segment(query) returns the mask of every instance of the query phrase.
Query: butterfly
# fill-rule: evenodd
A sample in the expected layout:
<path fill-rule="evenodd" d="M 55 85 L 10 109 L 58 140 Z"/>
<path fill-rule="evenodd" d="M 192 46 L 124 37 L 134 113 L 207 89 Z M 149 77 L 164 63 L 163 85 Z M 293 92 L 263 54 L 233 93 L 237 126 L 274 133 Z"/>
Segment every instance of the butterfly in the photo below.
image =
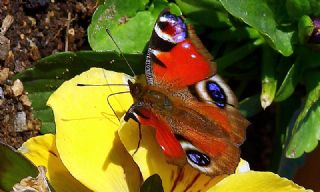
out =
<path fill-rule="evenodd" d="M 129 81 L 129 86 L 134 102 L 125 115 L 124 120 L 133 119 L 142 125 L 151 126 L 156 130 L 155 137 L 163 152 L 171 163 L 181 166 L 188 162 L 194 168 L 207 175 L 212 176 L 230 174 L 234 172 L 240 160 L 240 151 L 239 146 L 245 141 L 245 131 L 249 123 L 239 112 L 237 99 L 231 89 L 217 73 L 217 69 L 212 57 L 197 37 L 192 26 L 186 24 L 183 17 L 174 15 L 168 10 L 164 10 L 159 16 L 154 27 L 147 52 L 145 68 L 146 83 L 133 83 Z"/>

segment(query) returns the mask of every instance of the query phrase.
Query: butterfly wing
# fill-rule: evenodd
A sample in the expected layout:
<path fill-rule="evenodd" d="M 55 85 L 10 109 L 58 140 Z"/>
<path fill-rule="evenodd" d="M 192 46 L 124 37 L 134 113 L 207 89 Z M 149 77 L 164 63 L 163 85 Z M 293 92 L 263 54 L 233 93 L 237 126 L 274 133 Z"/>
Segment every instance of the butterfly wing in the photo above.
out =
<path fill-rule="evenodd" d="M 248 122 L 238 111 L 231 108 L 227 110 L 221 110 L 218 106 L 214 106 L 203 102 L 193 101 L 195 102 L 190 102 L 181 106 L 176 107 L 184 113 L 184 115 L 169 116 L 174 118 L 179 124 L 171 126 L 174 132 L 180 134 L 182 138 L 178 137 L 180 143 L 187 156 L 187 160 L 189 164 L 200 171 L 213 176 L 217 175 L 234 173 L 240 159 L 240 151 L 239 146 L 245 141 L 245 129 L 248 125 Z M 186 122 L 185 117 L 188 117 Z M 171 123 L 173 120 L 169 120 Z"/>
<path fill-rule="evenodd" d="M 212 176 L 233 173 L 240 159 L 240 151 L 238 147 L 244 140 L 245 129 L 239 130 L 234 129 L 232 124 L 227 117 L 228 116 L 239 125 L 243 127 L 247 125 L 247 121 L 243 119 L 238 111 L 234 111 L 228 114 L 219 108 L 202 102 L 194 101 L 194 103 L 185 103 L 175 98 L 170 98 L 162 93 L 155 90 L 149 91 L 149 94 L 144 95 L 143 101 L 136 105 L 135 114 L 141 124 L 151 126 L 156 129 L 156 138 L 164 153 L 168 157 L 172 163 L 179 165 L 187 162 L 192 166 L 202 172 Z"/>
<path fill-rule="evenodd" d="M 215 73 L 216 69 L 215 65 L 212 62 L 212 57 L 204 47 L 194 33 L 193 29 L 187 26 L 182 17 L 176 16 L 165 10 L 160 15 L 156 23 L 150 40 L 145 68 L 146 77 L 149 85 L 154 85 L 160 87 L 166 87 L 170 86 L 174 88 L 184 88 L 208 77 Z"/>
<path fill-rule="evenodd" d="M 136 119 L 143 125 L 150 125 L 156 129 L 156 139 L 166 155 L 171 158 L 172 162 L 179 165 L 184 162 L 188 162 L 192 166 L 202 172 L 212 176 L 217 175 L 233 173 L 240 159 L 240 154 L 239 145 L 242 144 L 245 138 L 245 130 L 249 123 L 239 112 L 237 100 L 230 88 L 216 72 L 216 68 L 212 61 L 212 58 L 196 36 L 192 28 L 187 27 L 182 17 L 176 16 L 165 10 L 160 15 L 154 28 L 148 51 L 146 65 L 146 72 L 147 86 L 136 89 L 134 84 L 130 86 L 131 93 L 135 99 L 134 110 L 132 112 Z"/>

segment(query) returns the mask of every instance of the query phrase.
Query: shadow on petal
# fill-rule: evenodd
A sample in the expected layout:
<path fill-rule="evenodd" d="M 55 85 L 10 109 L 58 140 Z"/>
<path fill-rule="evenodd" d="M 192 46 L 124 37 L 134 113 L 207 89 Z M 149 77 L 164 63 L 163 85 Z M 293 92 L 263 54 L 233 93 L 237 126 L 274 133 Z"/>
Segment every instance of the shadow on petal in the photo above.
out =
<path fill-rule="evenodd" d="M 129 185 L 129 191 L 139 191 L 139 187 L 142 183 L 142 176 L 140 172 L 138 171 L 139 169 L 138 165 L 134 163 L 132 157 L 127 151 L 124 146 L 121 142 L 119 138 L 119 136 L 117 132 L 115 132 L 115 138 L 113 142 L 112 148 L 110 150 L 107 158 L 103 166 L 103 170 L 107 170 L 109 165 L 115 164 L 120 166 L 123 167 L 124 174 L 126 183 L 128 187 Z M 134 175 L 136 177 L 131 177 Z"/>

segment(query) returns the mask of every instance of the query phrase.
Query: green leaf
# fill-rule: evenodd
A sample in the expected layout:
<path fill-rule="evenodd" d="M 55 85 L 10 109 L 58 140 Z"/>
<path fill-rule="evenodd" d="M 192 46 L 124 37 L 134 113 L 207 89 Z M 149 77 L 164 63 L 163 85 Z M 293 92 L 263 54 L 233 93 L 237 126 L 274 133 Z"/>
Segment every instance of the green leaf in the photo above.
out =
<path fill-rule="evenodd" d="M 319 70 L 317 69 L 320 65 L 320 56 L 319 52 L 316 51 L 305 47 L 299 47 L 297 50 L 297 57 L 294 63 L 290 68 L 287 73 L 281 85 L 276 94 L 275 101 L 278 102 L 282 101 L 286 99 L 294 92 L 295 88 L 299 82 L 303 80 L 305 76 L 305 71 L 310 69 L 315 70 Z"/>
<path fill-rule="evenodd" d="M 163 192 L 164 190 L 163 191 L 162 181 L 159 175 L 155 174 L 156 175 L 153 175 L 148 178 L 147 179 L 142 185 L 140 189 L 140 192 Z"/>
<path fill-rule="evenodd" d="M 34 67 L 16 75 L 14 79 L 19 79 L 23 81 L 26 90 L 32 103 L 33 111 L 34 116 L 42 121 L 41 133 L 55 133 L 55 127 L 53 115 L 51 108 L 47 107 L 46 104 L 48 98 L 64 81 L 69 79 L 82 72 L 87 70 L 92 67 L 100 67 L 111 70 L 132 74 L 127 64 L 124 59 L 114 52 L 105 52 L 83 51 L 78 52 L 72 52 L 58 53 L 42 59 L 38 61 Z M 144 70 L 143 69 L 145 58 L 142 54 L 126 54 L 124 55 L 134 70 L 136 74 L 142 74 Z"/>
<path fill-rule="evenodd" d="M 228 28 L 232 26 L 229 16 L 226 12 L 218 11 L 213 11 L 209 9 L 201 9 L 199 10 L 184 14 L 186 17 L 188 22 L 198 27 L 210 27 L 216 30 L 217 29 L 223 29 Z"/>
<path fill-rule="evenodd" d="M 298 116 L 293 128 L 291 141 L 290 140 L 286 154 L 287 157 L 292 158 L 296 158 L 301 156 L 305 152 L 311 152 L 317 145 L 320 138 L 320 126 L 319 122 L 320 116 L 320 72 L 311 72 L 306 75 L 307 81 L 307 85 L 310 90 L 302 110 Z"/>
<path fill-rule="evenodd" d="M 286 0 L 286 5 L 287 11 L 289 15 L 290 16 L 295 19 L 299 19 L 302 15 L 309 15 L 311 12 L 311 8 L 309 0 Z"/>
<path fill-rule="evenodd" d="M 223 29 L 231 27 L 232 25 L 229 15 L 218 0 L 205 0 L 201 1 L 185 0 L 177 0 L 176 2 L 187 19 L 188 22 L 196 26 L 196 28 L 204 27 L 204 26 L 213 28 L 214 29 Z"/>
<path fill-rule="evenodd" d="M 243 40 L 256 39 L 261 38 L 261 36 L 258 31 L 250 27 L 235 28 L 233 26 L 232 28 L 219 30 L 214 30 L 207 36 L 212 40 L 220 42 L 224 42 L 224 43 L 229 41 L 234 42 L 236 41 L 239 42 Z"/>
<path fill-rule="evenodd" d="M 295 159 L 289 158 L 286 157 L 286 151 L 289 141 L 291 137 L 291 133 L 296 119 L 298 115 L 300 98 L 292 96 L 284 102 L 280 102 L 277 106 L 276 110 L 279 115 L 276 116 L 277 120 L 276 126 L 276 140 L 279 141 L 273 144 L 278 146 L 274 149 L 273 156 L 272 160 L 273 164 L 278 163 L 277 170 L 273 170 L 274 172 L 276 171 L 280 176 L 285 177 L 291 179 L 295 176 L 296 172 L 304 163 L 305 159 L 305 155 Z M 277 153 L 280 148 L 281 152 Z"/>
<path fill-rule="evenodd" d="M 99 6 L 93 15 L 91 23 L 88 29 L 88 37 L 90 45 L 93 50 L 99 51 L 114 50 L 118 51 L 115 44 L 105 30 L 108 29 L 111 33 L 113 38 L 120 48 L 123 53 L 141 53 L 143 52 L 150 37 L 155 22 L 160 12 L 167 7 L 174 7 L 174 4 L 169 4 L 162 0 L 154 1 L 149 10 L 145 10 L 148 2 L 147 0 L 130 1 L 126 0 L 110 0 Z M 176 7 L 171 9 L 178 9 Z"/>
<path fill-rule="evenodd" d="M 269 44 L 276 50 L 285 56 L 290 56 L 293 52 L 293 48 L 291 42 L 293 34 L 293 29 L 289 28 L 283 30 L 280 25 L 277 24 L 278 18 L 280 14 L 274 15 L 275 10 L 272 10 L 273 7 L 271 7 L 267 4 L 266 0 L 262 0 L 258 3 L 255 1 L 239 1 L 236 3 L 231 0 L 220 0 L 220 1 L 227 11 L 234 16 L 241 19 L 246 23 L 254 28 L 262 34 L 266 39 Z"/>
<path fill-rule="evenodd" d="M 189 0 L 176 0 L 177 3 L 179 7 L 180 7 L 184 14 L 187 14 L 191 12 L 200 10 L 200 9 L 217 10 L 223 11 L 224 9 L 222 5 L 219 1 L 220 0 L 203 0 L 199 1 Z"/>
<path fill-rule="evenodd" d="M 311 8 L 311 12 L 313 15 L 314 16 L 320 16 L 320 1 L 318 0 L 309 0 Z"/>
<path fill-rule="evenodd" d="M 239 103 L 240 112 L 246 117 L 251 117 L 253 116 L 262 110 L 260 103 L 260 96 L 257 94 L 244 99 Z"/>
<path fill-rule="evenodd" d="M 143 11 L 137 14 L 138 10 L 143 10 L 148 2 L 149 1 L 144 0 L 140 0 L 130 3 L 125 0 L 113 0 L 111 1 L 106 1 L 96 9 L 92 17 L 92 20 L 89 26 L 88 31 L 88 38 L 90 45 L 92 49 L 97 51 L 110 50 L 117 50 L 115 45 L 110 38 L 106 32 L 106 29 L 110 30 L 113 37 L 115 41 L 119 45 L 121 49 L 124 53 L 131 52 L 142 52 L 144 48 L 144 39 L 149 37 L 151 31 L 147 29 L 147 31 L 145 26 L 140 26 L 145 24 L 146 26 L 151 25 L 151 21 L 148 17 L 150 13 Z M 143 37 L 142 36 L 143 40 L 138 39 L 139 35 L 144 35 L 148 37 Z M 147 19 L 143 22 L 139 22 L 140 19 Z M 136 39 L 134 37 L 135 35 Z"/>
<path fill-rule="evenodd" d="M 251 53 L 257 48 L 264 42 L 263 39 L 258 39 L 254 41 L 255 42 L 245 44 L 231 51 L 226 53 L 221 57 L 216 59 L 217 67 L 218 65 L 218 71 L 222 71 L 226 68 L 237 62 L 241 60 L 247 56 Z"/>
<path fill-rule="evenodd" d="M 294 92 L 295 88 L 298 83 L 300 79 L 302 74 L 303 64 L 301 61 L 301 57 L 298 57 L 295 62 L 290 68 L 285 77 L 281 85 L 276 94 L 274 101 L 278 102 L 283 101 L 289 97 Z"/>
<path fill-rule="evenodd" d="M 277 55 L 273 50 L 266 46 L 265 46 L 263 50 L 262 59 L 262 72 L 261 70 L 262 76 L 261 74 L 262 82 L 262 89 L 260 97 L 261 106 L 265 109 L 267 107 L 272 103 L 276 93 L 277 84 L 277 80 L 275 71 L 277 63 Z"/>
<path fill-rule="evenodd" d="M 2 190 L 7 191 L 11 191 L 14 184 L 18 183 L 24 178 L 29 177 L 27 176 L 36 177 L 38 174 L 38 170 L 36 166 L 34 165 L 27 159 L 21 154 L 11 147 L 0 142 L 0 152 L 1 156 L 0 161 L 0 191 Z"/>
<path fill-rule="evenodd" d="M 312 20 L 308 15 L 304 15 L 299 19 L 298 26 L 298 35 L 300 43 L 303 44 L 309 39 L 314 29 L 313 21 Z"/>
<path fill-rule="evenodd" d="M 309 69 L 315 70 L 319 70 L 315 68 L 318 68 L 320 65 L 320 56 L 319 52 L 313 50 L 305 47 L 299 47 L 297 50 L 298 55 L 294 63 L 288 71 L 280 87 L 277 91 L 274 101 L 278 102 L 283 101 L 286 99 L 294 92 L 295 88 L 300 81 L 304 79 L 303 77 L 305 77 L 304 71 Z"/>
<path fill-rule="evenodd" d="M 275 130 L 273 138 L 273 149 L 271 162 L 272 168 L 270 171 L 277 172 L 281 176 L 291 179 L 293 178 L 298 168 L 302 166 L 304 158 L 290 159 L 285 156 L 287 146 L 290 139 L 294 123 L 298 115 L 301 99 L 293 95 L 286 100 L 287 101 L 277 103 L 275 110 L 276 110 L 276 117 Z"/>

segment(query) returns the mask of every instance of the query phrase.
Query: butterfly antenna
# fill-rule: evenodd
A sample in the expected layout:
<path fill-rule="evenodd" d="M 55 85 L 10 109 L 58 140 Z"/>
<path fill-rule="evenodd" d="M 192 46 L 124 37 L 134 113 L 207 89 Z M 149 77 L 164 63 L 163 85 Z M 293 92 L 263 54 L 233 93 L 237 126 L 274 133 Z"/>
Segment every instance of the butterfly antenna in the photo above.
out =
<path fill-rule="evenodd" d="M 132 153 L 132 157 L 136 154 L 140 146 L 142 137 L 141 126 L 140 122 L 138 122 L 139 136 L 139 140 L 136 148 L 133 154 Z"/>
<path fill-rule="evenodd" d="M 122 91 L 124 92 L 120 92 L 109 94 L 107 97 L 107 101 L 109 106 L 120 123 L 120 119 L 112 106 L 109 100 L 110 97 L 115 95 L 127 93 L 130 93 L 130 91 Z"/>
<path fill-rule="evenodd" d="M 88 84 L 78 83 L 77 86 L 130 86 L 127 84 Z"/>
<path fill-rule="evenodd" d="M 117 48 L 118 49 L 120 54 L 124 59 L 126 63 L 130 69 L 132 73 L 134 76 L 136 75 L 134 71 L 124 55 L 123 54 L 123 53 L 118 45 L 114 39 L 112 35 L 110 30 L 107 28 L 106 27 L 106 31 Z"/>

